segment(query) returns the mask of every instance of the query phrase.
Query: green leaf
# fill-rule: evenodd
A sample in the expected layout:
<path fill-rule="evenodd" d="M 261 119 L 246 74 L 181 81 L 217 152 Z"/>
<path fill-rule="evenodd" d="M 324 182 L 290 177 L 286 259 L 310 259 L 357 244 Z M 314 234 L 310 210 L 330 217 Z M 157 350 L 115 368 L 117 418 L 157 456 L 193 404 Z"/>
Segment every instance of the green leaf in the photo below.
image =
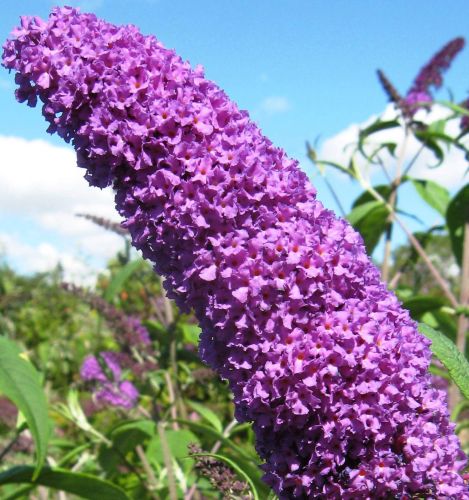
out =
<path fill-rule="evenodd" d="M 125 421 L 113 428 L 110 434 L 110 438 L 113 439 L 122 434 L 130 431 L 139 433 L 143 436 L 148 436 L 150 437 L 156 435 L 156 425 L 154 421 L 150 420 L 137 420 L 133 421 Z"/>
<path fill-rule="evenodd" d="M 446 214 L 446 221 L 449 231 L 453 253 L 459 265 L 462 265 L 464 235 L 464 228 L 466 223 L 469 223 L 469 184 L 466 184 L 453 198 L 450 202 Z"/>
<path fill-rule="evenodd" d="M 140 260 L 135 260 L 129 262 L 118 271 L 113 278 L 109 284 L 104 294 L 104 299 L 110 302 L 114 299 L 121 290 L 125 283 L 139 267 L 141 267 L 144 261 Z"/>
<path fill-rule="evenodd" d="M 190 431 L 186 429 L 174 430 L 169 429 L 164 432 L 172 458 L 179 459 L 187 457 L 188 451 L 188 445 L 192 443 L 199 443 L 199 439 Z M 163 466 L 165 465 L 164 458 L 164 452 L 160 437 L 156 434 L 149 442 L 146 450 L 146 454 L 151 462 L 158 465 Z M 183 466 L 190 468 L 192 463 L 183 462 Z"/>
<path fill-rule="evenodd" d="M 441 139 L 440 134 L 436 134 L 428 131 L 428 129 L 420 131 L 418 130 L 414 132 L 415 137 L 427 148 L 431 150 L 434 154 L 438 161 L 436 165 L 429 166 L 431 168 L 435 168 L 439 166 L 443 162 L 444 158 L 444 154 L 443 150 L 439 145 L 436 139 L 437 137 Z"/>
<path fill-rule="evenodd" d="M 371 212 L 375 209 L 383 205 L 382 201 L 374 200 L 375 201 L 370 201 L 357 206 L 347 215 L 347 218 L 351 224 L 355 226 L 357 224 L 363 219 Z"/>
<path fill-rule="evenodd" d="M 355 208 L 365 203 L 372 201 L 377 201 L 373 194 L 368 191 L 363 191 L 356 199 L 352 204 L 352 208 Z M 391 187 L 386 184 L 382 184 L 373 187 L 374 191 L 376 191 L 383 199 L 388 200 L 391 193 Z M 406 180 L 404 178 L 403 182 Z"/>
<path fill-rule="evenodd" d="M 446 305 L 446 301 L 440 297 L 435 297 L 423 295 L 415 295 L 408 299 L 403 302 L 403 307 L 409 311 L 412 318 L 416 320 L 420 320 L 422 315 L 426 312 L 431 311 L 437 310 Z"/>
<path fill-rule="evenodd" d="M 36 465 L 35 474 L 39 473 L 46 456 L 48 442 L 50 435 L 50 426 L 47 403 L 40 381 L 40 376 L 31 363 L 21 357 L 21 353 L 17 346 L 6 338 L 0 337 L 0 392 L 13 402 L 24 416 L 34 440 L 36 448 Z"/>
<path fill-rule="evenodd" d="M 15 483 L 28 483 L 45 486 L 76 495 L 81 498 L 89 500 L 129 500 L 129 498 L 123 490 L 115 485 L 91 475 L 72 472 L 58 468 L 52 469 L 45 466 L 35 480 L 33 478 L 34 468 L 26 466 L 19 466 L 0 473 L 0 485 Z"/>
<path fill-rule="evenodd" d="M 465 116 L 469 116 L 469 110 L 466 108 L 458 105 L 449 101 L 436 101 L 440 104 L 454 111 L 459 114 L 461 114 Z"/>
<path fill-rule="evenodd" d="M 433 353 L 442 363 L 447 369 L 451 378 L 458 387 L 466 399 L 469 399 L 469 363 L 453 342 L 441 333 L 423 323 L 419 323 L 419 329 L 421 333 L 431 340 L 431 349 Z"/>
<path fill-rule="evenodd" d="M 379 241 L 386 228 L 389 213 L 385 205 L 381 201 L 376 200 L 370 201 L 357 206 L 348 214 L 347 218 L 356 230 L 358 230 L 363 238 L 365 245 L 369 254 L 372 253 Z"/>
<path fill-rule="evenodd" d="M 450 195 L 447 189 L 433 181 L 420 179 L 410 179 L 420 197 L 429 205 L 436 210 L 442 215 L 445 216 L 450 199 Z"/>
<path fill-rule="evenodd" d="M 170 336 L 168 334 L 168 329 L 163 324 L 158 321 L 154 320 L 147 320 L 143 322 L 143 324 L 149 332 L 152 338 L 153 338 L 164 344 L 167 343 Z"/>
<path fill-rule="evenodd" d="M 154 422 L 147 420 L 140 420 L 132 422 L 126 422 L 114 428 L 109 434 L 109 438 L 112 442 L 112 446 L 102 445 L 98 457 L 99 463 L 111 478 L 120 473 L 119 472 L 118 466 L 124 462 L 123 457 L 150 438 L 156 434 L 156 426 Z"/>
<path fill-rule="evenodd" d="M 202 453 L 198 454 L 193 454 L 190 456 L 195 457 L 199 456 L 204 457 L 211 457 L 223 462 L 224 462 L 228 465 L 237 473 L 240 478 L 245 480 L 251 488 L 251 492 L 253 495 L 254 500 L 259 500 L 260 498 L 259 494 L 255 485 L 253 481 L 249 475 L 231 459 L 223 455 L 210 453 Z"/>
<path fill-rule="evenodd" d="M 397 120 L 383 121 L 379 118 L 369 126 L 364 129 L 359 131 L 358 144 L 358 149 L 365 158 L 371 159 L 367 154 L 364 149 L 365 142 L 368 137 L 378 132 L 389 129 L 401 126 Z M 388 142 L 383 145 L 381 145 L 375 153 L 379 152 L 383 147 L 387 147 Z M 390 151 L 393 155 L 395 148 Z"/>
<path fill-rule="evenodd" d="M 369 136 L 375 133 L 392 128 L 395 128 L 401 126 L 398 120 L 381 121 L 383 120 L 378 119 L 367 127 L 359 132 L 359 137 L 361 141 L 362 141 Z"/>
<path fill-rule="evenodd" d="M 180 328 L 182 329 L 183 339 L 184 342 L 193 344 L 198 345 L 201 330 L 199 326 L 194 324 L 185 323 L 181 323 Z"/>
<path fill-rule="evenodd" d="M 218 417 L 212 410 L 205 406 L 199 403 L 192 401 L 187 401 L 188 405 L 201 416 L 205 420 L 214 427 L 217 431 L 221 433 L 223 429 L 223 426 L 221 421 Z"/>
<path fill-rule="evenodd" d="M 356 177 L 355 172 L 353 168 L 349 168 L 335 162 L 328 161 L 324 160 L 316 160 L 315 163 L 318 167 L 319 170 L 320 168 L 320 172 L 325 172 L 324 168 L 322 167 L 327 166 L 334 168 L 351 177 L 354 178 Z"/>
<path fill-rule="evenodd" d="M 427 130 L 432 133 L 441 134 L 445 134 L 445 130 L 447 122 L 447 120 L 445 119 L 441 119 L 433 122 L 429 124 Z"/>

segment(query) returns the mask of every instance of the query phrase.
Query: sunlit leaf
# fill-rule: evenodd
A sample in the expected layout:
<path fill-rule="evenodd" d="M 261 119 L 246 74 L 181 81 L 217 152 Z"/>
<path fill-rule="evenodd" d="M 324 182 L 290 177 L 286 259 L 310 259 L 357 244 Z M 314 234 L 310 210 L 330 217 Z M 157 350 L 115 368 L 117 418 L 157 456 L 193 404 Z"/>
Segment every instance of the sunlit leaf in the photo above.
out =
<path fill-rule="evenodd" d="M 25 418 L 36 445 L 36 474 L 38 473 L 45 459 L 50 432 L 50 426 L 47 403 L 41 384 L 39 374 L 35 369 L 32 364 L 21 357 L 21 352 L 15 344 L 6 338 L 0 337 L 0 392 L 13 402 L 18 408 Z"/>
<path fill-rule="evenodd" d="M 453 198 L 450 202 L 446 214 L 446 221 L 449 231 L 453 253 L 459 265 L 462 265 L 464 235 L 465 224 L 469 222 L 469 184 L 466 184 Z"/>
<path fill-rule="evenodd" d="M 441 362 L 447 369 L 451 378 L 458 387 L 465 398 L 469 399 L 469 363 L 453 342 L 440 332 L 423 323 L 419 323 L 419 329 L 421 333 L 431 340 L 431 351 Z"/>
<path fill-rule="evenodd" d="M 19 466 L 0 473 L 0 485 L 15 483 L 32 483 L 52 488 L 76 495 L 81 498 L 89 500 L 128 500 L 129 498 L 122 489 L 111 483 L 91 475 L 73 472 L 64 469 L 44 467 L 35 480 L 33 478 L 34 468 L 26 466 Z"/>
<path fill-rule="evenodd" d="M 194 401 L 187 401 L 187 404 L 203 418 L 207 422 L 219 432 L 222 432 L 223 427 L 221 421 L 217 415 L 210 409 L 202 404 Z"/>
<path fill-rule="evenodd" d="M 433 208 L 438 211 L 441 215 L 445 216 L 450 199 L 450 195 L 447 189 L 435 182 L 430 180 L 418 179 L 410 179 L 417 192 L 424 201 Z"/>
<path fill-rule="evenodd" d="M 127 280 L 133 275 L 136 270 L 142 266 L 143 262 L 142 260 L 134 260 L 129 262 L 118 271 L 112 279 L 105 291 L 104 298 L 108 301 L 112 301 L 119 293 L 122 289 Z"/>

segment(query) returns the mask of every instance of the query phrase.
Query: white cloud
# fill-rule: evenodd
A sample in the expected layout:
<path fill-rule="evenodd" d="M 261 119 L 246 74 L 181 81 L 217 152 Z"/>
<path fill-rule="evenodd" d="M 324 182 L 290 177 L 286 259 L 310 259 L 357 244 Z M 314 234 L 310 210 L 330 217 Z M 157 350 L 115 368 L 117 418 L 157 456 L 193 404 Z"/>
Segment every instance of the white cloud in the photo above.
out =
<path fill-rule="evenodd" d="M 282 113 L 290 110 L 291 106 L 289 101 L 286 97 L 280 96 L 271 96 L 266 98 L 262 101 L 260 106 L 261 110 L 269 114 L 273 114 Z"/>
<path fill-rule="evenodd" d="M 66 273 L 78 274 L 82 271 L 87 277 L 93 268 L 88 262 L 98 260 L 102 263 L 122 248 L 122 238 L 99 227 L 87 220 L 75 217 L 75 213 L 89 213 L 115 221 L 119 220 L 114 208 L 112 189 L 90 188 L 83 178 L 84 170 L 76 167 L 75 153 L 71 149 L 55 146 L 41 140 L 29 141 L 21 138 L 0 136 L 0 157 L 1 161 L 0 176 L 1 195 L 0 200 L 0 213 L 7 215 L 10 221 L 21 221 L 22 236 L 8 234 L 1 236 L 7 255 L 15 255 L 15 262 L 21 262 L 21 270 L 30 272 L 41 271 L 52 268 L 60 261 Z M 46 241 L 31 241 L 29 235 L 33 230 L 46 231 L 54 236 L 54 240 L 59 242 L 56 247 Z M 25 221 L 31 224 L 30 231 L 24 227 Z M 24 256 L 24 260 L 17 259 L 19 255 Z"/>
<path fill-rule="evenodd" d="M 7 256 L 14 256 L 14 263 L 21 262 L 21 268 L 24 273 L 44 272 L 55 268 L 60 264 L 63 269 L 65 281 L 87 286 L 94 284 L 97 273 L 97 270 L 75 255 L 67 252 L 62 252 L 52 245 L 46 242 L 39 243 L 38 245 L 29 245 L 8 234 L 4 234 L 0 233 L 0 254 L 3 253 Z"/>
<path fill-rule="evenodd" d="M 426 150 L 421 154 L 409 173 L 414 177 L 434 180 L 450 189 L 459 186 L 464 180 L 464 175 L 467 169 L 467 162 L 462 151 L 452 147 L 446 153 L 444 163 L 437 168 L 428 168 L 438 163 L 432 151 Z M 353 146 L 357 139 L 359 130 L 374 122 L 378 116 L 371 116 L 369 119 L 359 124 L 351 124 L 334 136 L 324 141 L 319 152 L 319 158 L 347 165 L 353 150 Z M 378 142 L 394 142 L 402 145 L 403 131 L 400 127 L 381 131 L 368 138 L 368 151 L 369 153 Z M 420 112 L 417 118 L 426 123 L 430 123 L 448 116 L 448 112 L 445 108 L 436 105 L 430 113 Z M 404 156 L 404 165 L 411 160 L 421 147 L 421 143 L 413 137 L 408 141 Z M 385 168 L 392 174 L 397 161 L 389 155 L 383 155 Z M 459 128 L 459 123 L 455 120 L 449 122 L 446 131 L 450 135 L 457 135 Z M 389 105 L 381 116 L 385 121 L 394 118 L 395 114 L 393 106 Z M 371 172 L 363 172 L 372 176 L 379 170 L 379 166 L 373 166 Z M 365 160 L 357 162 L 363 168 Z M 401 152 L 397 148 L 396 156 Z"/>

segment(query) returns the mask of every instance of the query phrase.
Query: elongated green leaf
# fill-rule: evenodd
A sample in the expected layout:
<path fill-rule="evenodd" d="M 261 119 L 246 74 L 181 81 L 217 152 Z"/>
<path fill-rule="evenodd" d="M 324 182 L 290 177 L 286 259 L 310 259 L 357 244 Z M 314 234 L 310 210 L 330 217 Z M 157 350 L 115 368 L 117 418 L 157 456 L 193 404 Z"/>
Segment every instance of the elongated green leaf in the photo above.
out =
<path fill-rule="evenodd" d="M 395 128 L 400 126 L 399 122 L 396 120 L 383 121 L 380 119 L 378 119 L 370 125 L 364 129 L 360 131 L 359 135 L 361 140 L 363 140 L 367 137 L 375 133 L 392 128 Z"/>
<path fill-rule="evenodd" d="M 72 472 L 60 468 L 52 469 L 45 466 L 35 480 L 33 480 L 34 468 L 26 466 L 19 466 L 0 473 L 0 485 L 15 483 L 32 483 L 64 491 L 88 500 L 129 500 L 129 498 L 123 490 L 115 485 L 91 475 Z"/>
<path fill-rule="evenodd" d="M 165 431 L 165 437 L 171 456 L 177 460 L 187 457 L 188 451 L 188 445 L 192 443 L 199 443 L 199 439 L 190 431 L 186 429 L 174 430 L 169 429 Z M 146 449 L 146 454 L 150 462 L 154 464 L 157 464 L 163 467 L 165 465 L 164 454 L 164 448 L 160 436 L 156 435 L 150 440 Z M 192 467 L 193 462 L 184 460 L 186 461 L 181 462 L 186 473 Z"/>
<path fill-rule="evenodd" d="M 438 103 L 460 114 L 467 116 L 469 116 L 469 111 L 467 108 L 463 107 L 451 102 L 447 101 L 438 101 Z"/>
<path fill-rule="evenodd" d="M 367 251 L 371 254 L 378 243 L 385 230 L 389 213 L 385 205 L 379 201 L 375 200 L 366 202 L 353 208 L 347 217 L 349 221 L 360 233 L 364 240 Z"/>
<path fill-rule="evenodd" d="M 157 434 L 156 430 L 156 426 L 155 422 L 151 420 L 144 420 L 125 421 L 115 427 L 111 430 L 110 435 L 111 440 L 117 436 L 123 433 L 131 431 L 135 431 L 147 436 L 151 437 Z"/>
<path fill-rule="evenodd" d="M 419 329 L 421 333 L 431 340 L 431 349 L 433 353 L 442 363 L 447 369 L 451 378 L 458 387 L 465 398 L 469 399 L 469 363 L 453 342 L 441 333 L 423 323 L 419 323 Z"/>
<path fill-rule="evenodd" d="M 373 201 L 369 201 L 360 205 L 356 206 L 347 216 L 347 218 L 351 224 L 355 226 L 357 224 L 365 218 L 371 212 L 384 204 L 381 201 L 375 200 Z"/>
<path fill-rule="evenodd" d="M 104 294 L 104 298 L 108 301 L 112 301 L 121 290 L 125 283 L 132 275 L 142 264 L 143 260 L 136 260 L 128 262 L 124 267 L 118 271 L 109 284 Z"/>
<path fill-rule="evenodd" d="M 424 201 L 433 208 L 438 211 L 441 215 L 445 216 L 450 199 L 450 195 L 447 189 L 433 181 L 420 179 L 410 179 L 417 192 Z"/>
<path fill-rule="evenodd" d="M 445 134 L 445 130 L 447 122 L 447 120 L 445 119 L 440 119 L 442 120 L 437 120 L 429 124 L 427 130 L 433 133 L 441 134 Z"/>
<path fill-rule="evenodd" d="M 316 160 L 315 163 L 318 167 L 320 170 L 320 172 L 324 172 L 323 166 L 330 166 L 353 178 L 357 177 L 353 168 L 349 168 L 337 163 L 329 161 L 323 160 Z"/>
<path fill-rule="evenodd" d="M 116 427 L 110 432 L 108 436 L 112 443 L 112 446 L 102 445 L 99 452 L 98 458 L 99 462 L 110 478 L 119 474 L 119 465 L 123 463 L 123 457 L 133 451 L 137 446 L 142 444 L 156 434 L 156 427 L 155 423 L 149 420 L 140 420 L 132 422 L 126 422 Z"/>
<path fill-rule="evenodd" d="M 192 401 L 187 401 L 188 405 L 201 416 L 205 420 L 215 428 L 218 432 L 222 432 L 223 427 L 222 423 L 219 418 L 212 410 L 205 406 L 199 403 Z"/>
<path fill-rule="evenodd" d="M 86 443 L 73 449 L 59 460 L 56 467 L 62 468 L 66 466 L 70 462 L 80 455 L 90 447 L 93 443 Z M 3 496 L 2 495 L 2 500 L 15 500 L 19 498 L 23 499 L 26 498 L 27 493 L 33 490 L 36 486 L 33 484 L 27 484 Z"/>
<path fill-rule="evenodd" d="M 365 190 L 356 198 L 352 205 L 352 208 L 355 208 L 361 205 L 371 201 L 377 201 L 373 194 Z M 391 193 L 391 186 L 384 184 L 380 184 L 382 185 L 377 185 L 372 188 L 384 199 L 387 201 Z M 404 178 L 402 182 L 406 182 L 407 178 Z"/>
<path fill-rule="evenodd" d="M 469 184 L 466 184 L 453 198 L 450 202 L 446 214 L 446 221 L 449 231 L 453 253 L 460 267 L 462 263 L 464 231 L 465 224 L 469 222 Z"/>
<path fill-rule="evenodd" d="M 24 416 L 34 440 L 36 447 L 36 474 L 38 473 L 45 459 L 50 431 L 47 402 L 40 381 L 40 377 L 34 366 L 20 356 L 21 352 L 14 343 L 0 336 L 0 391 L 15 404 Z"/>
<path fill-rule="evenodd" d="M 184 323 L 180 323 L 180 327 L 182 331 L 183 337 L 184 342 L 193 344 L 198 345 L 201 330 L 199 326 L 194 324 Z"/>
<path fill-rule="evenodd" d="M 363 156 L 371 160 L 364 148 L 366 139 L 370 136 L 378 132 L 401 126 L 397 120 L 383 121 L 379 118 L 370 125 L 364 129 L 360 130 L 359 134 L 358 143 L 358 149 Z M 381 145 L 378 150 L 382 149 Z"/>
<path fill-rule="evenodd" d="M 260 497 L 256 487 L 253 481 L 249 475 L 231 459 L 223 455 L 218 454 L 206 453 L 202 453 L 198 454 L 194 454 L 190 456 L 197 457 L 197 456 L 206 457 L 211 457 L 223 462 L 227 464 L 237 473 L 240 478 L 245 480 L 250 487 L 254 500 L 260 500 Z"/>

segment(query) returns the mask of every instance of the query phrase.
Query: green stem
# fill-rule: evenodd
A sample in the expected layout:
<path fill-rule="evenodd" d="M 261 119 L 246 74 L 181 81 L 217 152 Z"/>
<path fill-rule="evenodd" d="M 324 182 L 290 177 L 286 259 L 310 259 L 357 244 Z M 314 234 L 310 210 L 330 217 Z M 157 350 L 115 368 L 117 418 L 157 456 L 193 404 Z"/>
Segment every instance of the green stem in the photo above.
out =
<path fill-rule="evenodd" d="M 404 138 L 397 162 L 396 163 L 396 170 L 394 175 L 394 179 L 391 185 L 391 191 L 388 203 L 392 210 L 390 213 L 386 223 L 384 252 L 381 270 L 382 279 L 386 284 L 389 280 L 389 275 L 392 244 L 393 218 L 392 213 L 395 213 L 395 209 L 397 204 L 397 192 L 402 180 L 401 172 L 407 150 L 407 146 L 409 137 L 409 133 L 407 127 L 404 128 Z"/>
<path fill-rule="evenodd" d="M 158 422 L 157 426 L 162 448 L 163 458 L 167 472 L 169 493 L 169 500 L 178 500 L 177 489 L 173 466 L 172 462 L 172 458 L 168 443 L 166 437 L 163 422 Z"/>
<path fill-rule="evenodd" d="M 450 289 L 447 283 L 433 264 L 422 246 L 405 224 L 397 215 L 394 210 L 380 194 L 359 175 L 358 179 L 363 188 L 373 196 L 377 200 L 382 202 L 392 216 L 394 221 L 399 225 L 406 235 L 410 242 L 424 262 L 450 302 L 452 306 L 456 309 L 460 304 Z"/>
<path fill-rule="evenodd" d="M 159 496 L 157 495 L 156 491 L 158 484 L 158 482 L 156 478 L 149 462 L 148 461 L 144 451 L 141 445 L 137 445 L 135 450 L 139 458 L 147 477 L 147 489 L 150 493 L 150 494 L 155 500 L 159 500 Z"/>

